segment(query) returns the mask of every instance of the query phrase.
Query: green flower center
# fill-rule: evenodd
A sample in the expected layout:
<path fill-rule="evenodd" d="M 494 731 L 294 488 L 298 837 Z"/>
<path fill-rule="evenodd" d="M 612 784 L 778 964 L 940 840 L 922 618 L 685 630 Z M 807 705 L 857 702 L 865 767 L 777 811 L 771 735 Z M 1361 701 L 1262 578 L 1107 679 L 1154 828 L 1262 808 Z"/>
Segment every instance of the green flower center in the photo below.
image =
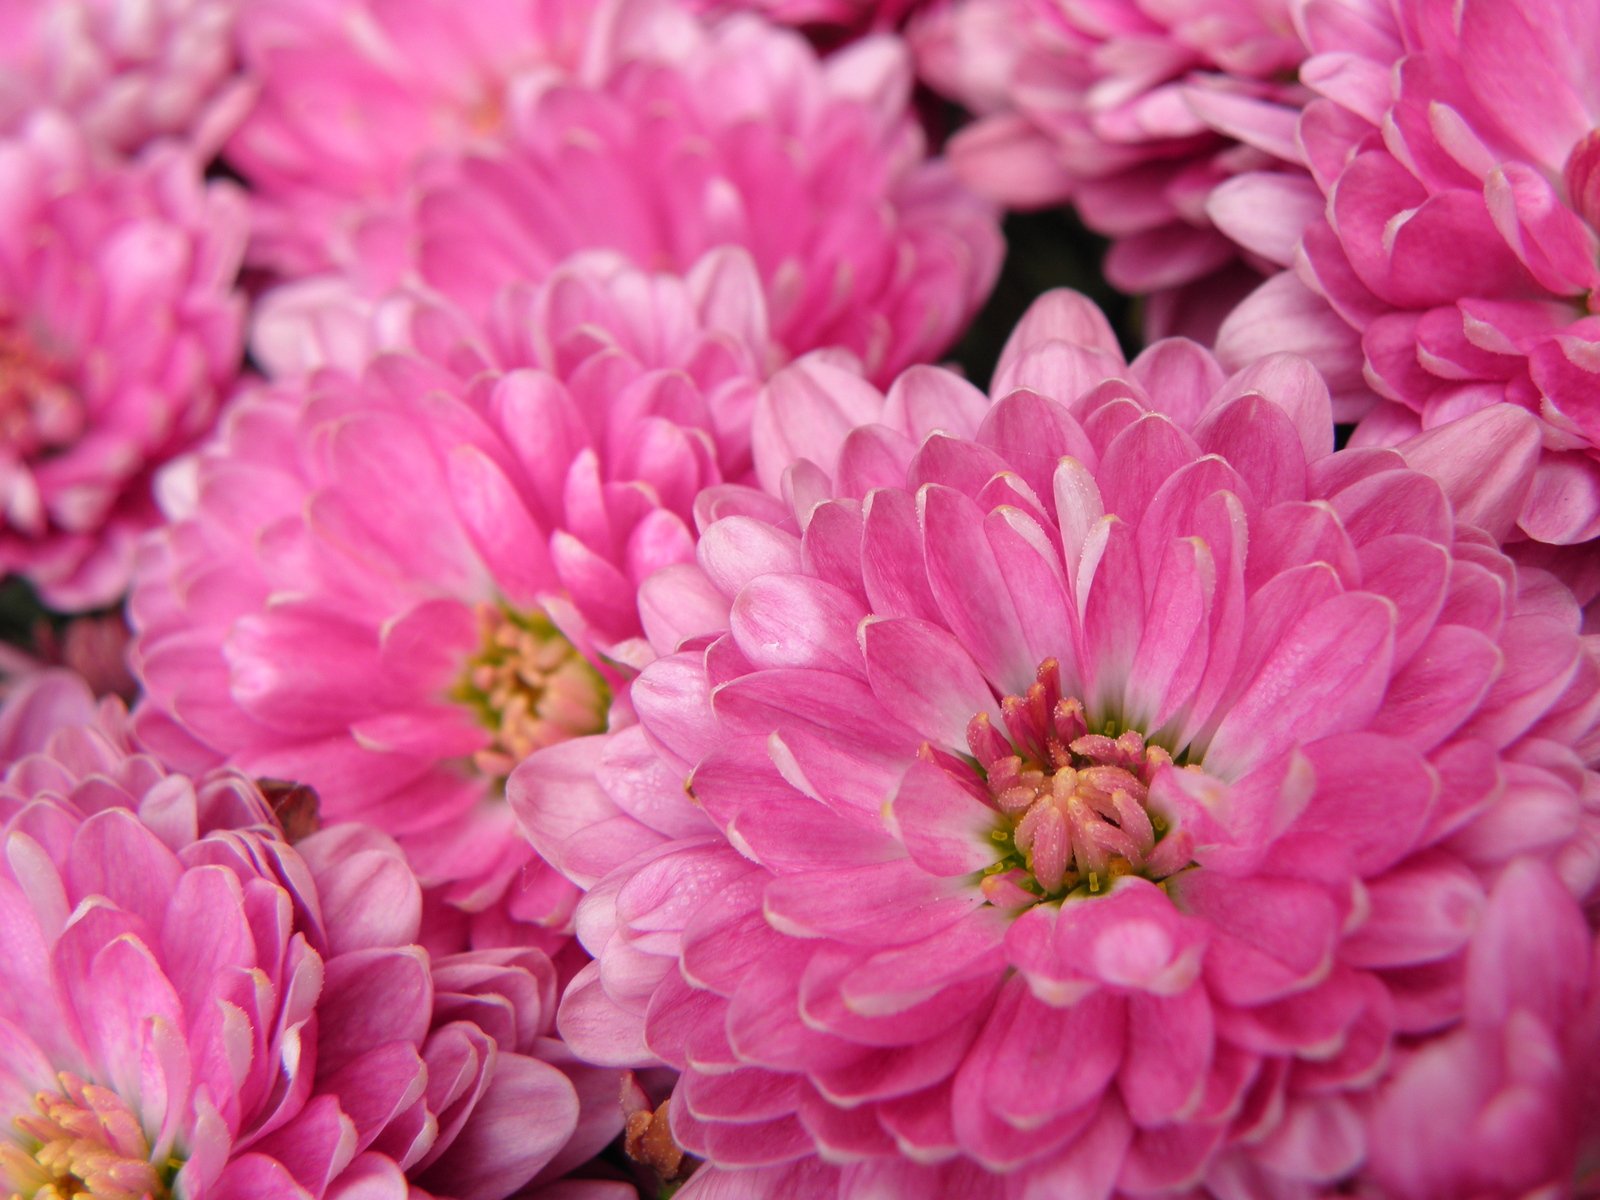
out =
<path fill-rule="evenodd" d="M 60 1093 L 41 1092 L 35 1096 L 36 1112 L 16 1117 L 14 1124 L 22 1142 L 0 1142 L 0 1177 L 13 1200 L 168 1200 L 181 1160 L 172 1157 L 159 1164 L 149 1161 L 151 1149 L 143 1128 L 125 1102 L 116 1093 L 63 1072 L 59 1077 Z"/>
<path fill-rule="evenodd" d="M 1000 854 L 985 871 L 981 889 L 992 904 L 1007 908 L 1104 893 L 1123 875 L 1136 874 L 1157 882 L 1188 866 L 1192 847 L 1187 835 L 1173 832 L 1165 818 L 1149 808 L 1149 787 L 1158 772 L 1173 765 L 1172 755 L 1160 746 L 1146 744 L 1139 731 L 1108 728 L 1093 733 L 1080 700 L 1062 696 L 1057 660 L 1041 663 L 1035 683 L 1021 696 L 1006 696 L 1000 706 L 1007 730 L 996 729 L 986 713 L 976 714 L 968 725 L 968 745 L 999 821 L 992 835 Z"/>
<path fill-rule="evenodd" d="M 569 739 L 601 732 L 606 728 L 611 691 L 603 677 L 541 611 L 519 612 L 499 604 L 479 604 L 480 649 L 467 660 L 460 680 L 450 692 L 450 698 L 469 707 L 492 736 L 491 744 L 474 755 L 474 765 L 484 775 L 501 779 L 535 750 Z"/>

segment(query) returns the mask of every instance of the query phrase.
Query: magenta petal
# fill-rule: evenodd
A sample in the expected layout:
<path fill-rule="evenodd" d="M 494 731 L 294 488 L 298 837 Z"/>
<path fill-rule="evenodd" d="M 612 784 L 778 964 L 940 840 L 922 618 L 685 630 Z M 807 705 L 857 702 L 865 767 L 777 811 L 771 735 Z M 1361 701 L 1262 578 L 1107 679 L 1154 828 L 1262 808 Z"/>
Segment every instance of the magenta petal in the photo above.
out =
<path fill-rule="evenodd" d="M 996 811 L 956 784 L 942 768 L 919 758 L 910 765 L 889 807 L 894 829 L 914 861 L 931 875 L 952 876 L 978 871 L 996 860 L 1000 852 L 992 835 L 1004 827 Z"/>
<path fill-rule="evenodd" d="M 218 1200 L 312 1200 L 311 1196 L 279 1162 L 263 1154 L 251 1153 L 231 1159 L 207 1195 Z"/>
<path fill-rule="evenodd" d="M 1139 1125 L 1153 1126 L 1188 1116 L 1200 1103 L 1211 1066 L 1214 1038 L 1211 1001 L 1204 987 L 1198 985 L 1174 996 L 1137 995 L 1129 999 L 1128 1020 L 1132 1033 L 1117 1084 L 1132 1119 Z"/>
<path fill-rule="evenodd" d="M 498 1200 L 529 1179 L 562 1148 L 574 1131 L 578 1114 L 577 1098 L 571 1083 L 559 1070 L 535 1059 L 502 1051 L 495 1060 L 492 1079 L 449 1148 L 424 1171 L 419 1182 L 467 1200 Z"/>
<path fill-rule="evenodd" d="M 403 1040 L 419 1046 L 426 1033 L 431 1010 L 432 990 L 426 955 L 420 947 L 384 948 L 344 954 L 328 962 L 324 992 L 319 1002 L 321 1032 L 318 1049 L 318 1069 L 331 1072 L 355 1056 L 386 1042 Z"/>
<path fill-rule="evenodd" d="M 948 487 L 927 485 L 916 494 L 923 527 L 927 579 L 947 627 L 968 650 L 984 674 L 1006 694 L 1022 693 L 1031 681 L 1037 663 L 1031 658 L 1017 613 L 983 529 L 983 516 L 970 500 Z"/>
<path fill-rule="evenodd" d="M 988 682 L 958 641 L 940 626 L 913 618 L 870 618 L 861 625 L 859 637 L 869 684 L 887 710 L 942 749 L 959 753 L 964 751 L 968 724 L 979 712 L 987 712 L 998 729 L 1004 722 Z"/>
<path fill-rule="evenodd" d="M 365 1153 L 359 1155 L 330 1185 L 324 1196 L 326 1200 L 408 1200 L 413 1194 L 403 1172 L 392 1160 L 375 1153 Z"/>
<path fill-rule="evenodd" d="M 1212 993 L 1237 1006 L 1260 1003 L 1301 989 L 1328 967 L 1340 923 L 1340 914 L 1326 893 L 1314 884 L 1262 877 L 1251 879 L 1223 878 L 1203 871 L 1181 875 L 1173 886 L 1184 909 L 1207 920 L 1219 934 L 1208 948 L 1205 963 L 1205 977 Z"/>
<path fill-rule="evenodd" d="M 1400 449 L 1409 464 L 1439 480 L 1454 505 L 1458 518 L 1481 528 L 1499 540 L 1511 532 L 1532 486 L 1534 469 L 1539 456 L 1540 436 L 1537 422 L 1521 409 L 1505 404 L 1491 406 L 1467 417 L 1433 428 L 1401 444 Z"/>
<path fill-rule="evenodd" d="M 1330 598 L 1305 615 L 1255 668 L 1248 686 L 1224 716 L 1206 751 L 1207 768 L 1229 774 L 1239 773 L 1295 744 L 1324 734 L 1363 725 L 1379 707 L 1391 670 L 1395 613 L 1389 602 L 1370 595 L 1346 594 Z"/>
<path fill-rule="evenodd" d="M 1470 870 L 1443 855 L 1419 857 L 1367 884 L 1370 915 L 1341 945 L 1341 959 L 1353 965 L 1367 967 L 1398 967 L 1440 959 L 1458 952 L 1465 945 L 1476 924 L 1484 901 L 1483 888 Z"/>
<path fill-rule="evenodd" d="M 878 865 L 855 867 L 817 875 L 795 875 L 772 880 L 765 893 L 765 911 L 775 927 L 796 937 L 826 937 L 864 945 L 899 944 L 927 937 L 950 925 L 984 901 L 976 888 L 931 877 L 907 859 Z"/>
<path fill-rule="evenodd" d="M 420 924 L 422 904 L 421 892 L 413 871 L 395 849 L 345 846 L 337 864 L 318 874 L 319 896 L 333 954 L 372 948 L 385 948 L 415 942 Z M 332 830 L 313 835 L 313 839 L 328 839 Z"/>
<path fill-rule="evenodd" d="M 856 626 L 866 614 L 858 599 L 838 588 L 806 575 L 763 575 L 746 585 L 734 602 L 728 627 L 753 667 L 815 666 L 848 675 L 861 673 L 861 656 L 856 644 Z"/>
<path fill-rule="evenodd" d="M 126 809 L 108 809 L 85 820 L 74 839 L 66 873 L 73 900 L 95 893 L 108 897 L 120 907 L 139 915 L 153 927 L 159 927 L 169 899 L 177 885 L 182 869 L 173 854 Z"/>
<path fill-rule="evenodd" d="M 353 1123 L 343 1111 L 334 1095 L 322 1094 L 312 1098 L 293 1119 L 256 1144 L 259 1150 L 281 1163 L 311 1195 L 321 1195 L 330 1181 L 354 1158 L 357 1147 L 357 1135 Z"/>
<path fill-rule="evenodd" d="M 657 1061 L 644 1044 L 642 1016 L 628 1014 L 609 999 L 600 983 L 598 964 L 589 963 L 573 980 L 564 994 L 558 1018 L 558 1027 L 564 1041 L 586 1061 L 601 1065 L 632 1066 L 653 1064 Z"/>
<path fill-rule="evenodd" d="M 958 1122 L 965 1093 L 1009 1124 L 1024 1130 L 1040 1128 L 1095 1100 L 1117 1072 L 1124 1055 L 1127 1013 L 1124 1001 L 1107 993 L 1097 993 L 1062 1009 L 1039 1002 L 1027 988 L 1014 981 L 1001 992 L 995 1011 L 956 1077 Z M 1060 1050 L 1072 1047 L 1071 1057 L 1064 1061 Z"/>

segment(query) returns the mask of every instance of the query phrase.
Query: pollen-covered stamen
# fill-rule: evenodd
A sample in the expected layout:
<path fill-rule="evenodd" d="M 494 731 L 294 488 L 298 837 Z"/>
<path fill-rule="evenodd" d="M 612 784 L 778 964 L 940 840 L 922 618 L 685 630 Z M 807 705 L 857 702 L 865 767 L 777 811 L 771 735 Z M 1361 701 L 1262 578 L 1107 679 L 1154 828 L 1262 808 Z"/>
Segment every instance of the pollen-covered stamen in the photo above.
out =
<path fill-rule="evenodd" d="M 30 336 L 12 320 L 0 313 L 0 444 L 19 456 L 33 456 L 66 446 L 81 436 L 85 421 L 84 406 L 76 391 L 63 382 L 55 364 L 39 350 Z"/>
<path fill-rule="evenodd" d="M 22 1142 L 0 1141 L 0 1176 L 10 1197 L 26 1197 L 32 1200 L 165 1200 L 180 1163 L 172 1160 L 157 1165 L 149 1161 L 151 1149 L 142 1127 L 120 1095 L 63 1072 L 60 1093 L 40 1092 L 35 1099 L 36 1112 L 18 1116 L 13 1122 Z"/>
<path fill-rule="evenodd" d="M 479 652 L 469 659 L 463 676 L 451 697 L 470 706 L 494 735 L 492 744 L 474 755 L 474 764 L 485 776 L 504 777 L 523 759 L 544 746 L 605 730 L 610 693 L 606 682 L 542 612 L 520 613 L 486 602 L 477 608 L 481 640 Z"/>
<path fill-rule="evenodd" d="M 1005 908 L 1061 896 L 1082 888 L 1093 894 L 1105 889 L 1117 876 L 1134 873 L 1159 881 L 1188 864 L 1190 848 L 1186 835 L 1167 837 L 1165 824 L 1148 812 L 1148 787 L 1156 772 L 1173 760 L 1160 746 L 1148 746 L 1137 731 L 1091 734 L 1082 703 L 1061 695 L 1058 662 L 1046 659 L 1026 695 L 1005 697 L 1001 706 L 1009 738 L 997 730 L 984 712 L 974 717 L 968 727 L 968 747 L 982 770 L 989 799 L 1011 826 L 995 835 L 1011 843 L 1015 852 L 1000 861 L 982 886 L 990 901 Z"/>

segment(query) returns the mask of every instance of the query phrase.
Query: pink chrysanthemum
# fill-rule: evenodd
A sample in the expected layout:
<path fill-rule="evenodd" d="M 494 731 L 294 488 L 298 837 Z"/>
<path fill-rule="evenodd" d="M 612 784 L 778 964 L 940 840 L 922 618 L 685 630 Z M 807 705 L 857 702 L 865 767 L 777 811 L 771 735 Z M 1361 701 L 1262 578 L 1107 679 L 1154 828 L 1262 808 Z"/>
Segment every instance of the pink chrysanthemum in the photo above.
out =
<path fill-rule="evenodd" d="M 477 952 L 432 959 L 415 941 L 422 906 L 416 883 L 393 842 L 357 825 L 327 828 L 290 847 L 278 833 L 260 791 L 242 776 L 222 772 L 193 782 L 131 748 L 113 710 L 95 724 L 59 727 L 0 780 L 0 936 L 4 941 L 0 1060 L 0 1187 L 9 1195 L 54 1200 L 90 1195 L 108 1200 L 335 1200 L 414 1200 L 418 1195 L 494 1200 L 584 1159 L 613 1134 L 619 1122 L 595 1104 L 579 1130 L 579 1098 L 572 1079 L 542 1059 L 567 1057 L 549 1034 L 557 972 L 538 950 Z M 601 1072 L 574 1072 L 587 1093 Z M 41 719 L 61 713 L 58 696 Z"/>
<path fill-rule="evenodd" d="M 576 898 L 569 884 L 532 858 L 501 798 L 501 780 L 532 748 L 603 729 L 627 712 L 621 685 L 653 654 L 641 635 L 634 594 L 654 569 L 693 557 L 693 504 L 705 488 L 750 474 L 750 409 L 768 357 L 759 286 L 747 257 L 727 250 L 707 257 L 685 277 L 647 275 L 610 258 L 574 260 L 539 288 L 511 289 L 501 296 L 501 321 L 479 334 L 445 306 L 396 295 L 372 318 L 381 354 L 362 375 L 329 369 L 297 385 L 263 389 L 239 401 L 193 471 L 169 479 L 174 525 L 150 545 L 133 596 L 134 666 L 147 694 L 138 715 L 142 733 L 167 760 L 194 769 L 225 761 L 253 774 L 308 782 L 334 818 L 366 820 L 398 838 L 420 876 L 458 914 L 473 913 L 479 943 L 532 937 L 503 929 L 506 917 L 564 928 Z M 280 312 L 266 356 L 288 365 L 363 359 L 370 334 L 340 326 L 318 341 Z"/>
<path fill-rule="evenodd" d="M 1327 388 L 1302 359 L 1272 358 L 1229 378 L 1193 343 L 1163 342 L 1125 366 L 1102 316 L 1079 297 L 1055 295 L 1032 310 L 1000 363 L 994 403 L 949 373 L 917 367 L 884 397 L 824 363 L 801 361 L 770 383 L 756 439 L 763 475 L 780 472 L 788 507 L 756 500 L 704 530 L 697 562 L 658 575 L 643 598 L 657 637 L 684 647 L 647 668 L 632 687 L 640 726 L 536 753 L 511 779 L 511 798 L 540 852 L 590 890 L 578 909 L 578 935 L 598 960 L 568 987 L 559 1024 L 577 1052 L 599 1063 L 666 1062 L 682 1072 L 670 1110 L 678 1140 L 712 1164 L 683 1194 L 759 1196 L 1308 1196 L 1360 1177 L 1371 1150 L 1366 1114 L 1399 1046 L 1424 1046 L 1461 1022 L 1464 950 L 1505 864 L 1528 858 L 1586 896 L 1600 874 L 1599 663 L 1577 634 L 1577 605 L 1547 574 L 1519 571 L 1472 521 L 1503 529 L 1536 451 L 1526 416 L 1489 414 L 1490 451 L 1465 438 L 1410 447 L 1417 459 L 1453 458 L 1463 507 L 1391 449 L 1334 453 Z"/>
<path fill-rule="evenodd" d="M 178 137 L 203 159 L 212 154 L 247 107 L 251 91 L 240 72 L 234 52 L 234 27 L 244 0 L 151 0 L 140 4 L 122 0 L 11 0 L 0 14 L 0 128 L 16 129 L 37 109 L 48 105 L 69 113 L 95 150 L 132 155 L 160 137 Z"/>
<path fill-rule="evenodd" d="M 1114 240 L 1104 268 L 1111 283 L 1126 291 L 1159 295 L 1150 320 L 1157 329 L 1206 321 L 1205 314 L 1189 312 L 1191 299 L 1213 308 L 1218 287 L 1231 293 L 1248 274 L 1238 264 L 1239 248 L 1215 229 L 1206 214 L 1206 199 L 1221 182 L 1239 173 L 1297 159 L 1292 138 L 1300 93 L 1291 80 L 1304 52 L 1292 25 L 1289 0 L 1212 0 L 1202 5 L 1164 0 L 1115 0 L 1086 4 L 1063 0 L 956 0 L 922 18 L 911 34 L 930 80 L 979 112 L 981 118 L 951 140 L 950 161 L 971 187 L 1012 207 L 1034 207 L 1070 200 L 1088 227 Z M 1192 296 L 1181 288 L 1202 281 Z"/>
<path fill-rule="evenodd" d="M 1594 957 L 1595 937 L 1566 889 L 1541 865 L 1523 860 L 1504 873 L 1489 896 L 1466 959 L 1462 1027 L 1404 1053 L 1370 1120 L 1373 1172 L 1381 1195 L 1435 1197 L 1572 1195 L 1572 1161 L 1578 1158 L 1580 1177 L 1600 1165 L 1600 998 L 1600 958 Z"/>
<path fill-rule="evenodd" d="M 907 108 L 911 74 L 902 44 L 887 36 L 864 40 L 822 61 L 799 35 L 744 15 L 701 28 L 669 59 L 632 55 L 599 81 L 547 79 L 510 95 L 500 140 L 464 154 L 435 156 L 402 200 L 352 211 L 333 251 L 355 257 L 341 266 L 375 295 L 420 280 L 481 322 L 497 293 L 509 283 L 541 280 L 574 253 L 601 248 L 618 252 L 643 269 L 684 271 L 707 252 L 728 244 L 746 248 L 760 272 L 775 341 L 791 355 L 833 345 L 851 350 L 877 379 L 940 353 L 958 334 L 992 285 L 1002 251 L 993 208 L 961 187 L 943 161 L 926 159 L 923 137 Z M 284 217 L 324 251 L 326 221 L 290 205 Z M 270 205 L 293 196 L 246 166 Z"/>
<path fill-rule="evenodd" d="M 203 184 L 193 160 L 165 147 L 137 164 L 96 167 L 82 138 L 59 116 L 48 114 L 34 118 L 20 136 L 0 141 L 0 170 L 6 181 L 0 240 L 0 570 L 22 573 L 57 609 L 82 609 L 113 602 L 127 586 L 136 538 L 159 519 L 150 495 L 151 472 L 208 430 L 240 364 L 243 306 L 232 288 L 248 227 L 242 197 L 227 184 Z"/>
<path fill-rule="evenodd" d="M 330 241 L 364 204 L 385 201 L 406 187 L 418 165 L 431 154 L 452 153 L 501 138 L 511 104 L 568 76 L 593 85 L 633 57 L 669 56 L 694 35 L 693 18 L 663 0 L 424 0 L 400 4 L 363 0 L 281 0 L 247 7 L 239 29 L 243 55 L 260 90 L 251 114 L 227 147 L 227 158 L 252 184 L 257 220 L 253 254 L 283 273 L 299 276 L 327 265 Z"/>
<path fill-rule="evenodd" d="M 1243 360 L 1267 345 L 1306 347 L 1352 397 L 1351 417 L 1378 398 L 1356 433 L 1355 444 L 1388 444 L 1488 406 L 1509 402 L 1539 416 L 1545 452 L 1518 521 L 1522 537 L 1569 546 L 1600 538 L 1600 291 L 1600 96 L 1600 10 L 1586 0 L 1467 0 L 1391 7 L 1320 0 L 1305 7 L 1305 25 L 1315 54 L 1301 76 L 1319 98 L 1306 109 L 1298 134 L 1310 174 L 1240 179 L 1226 195 L 1218 219 L 1230 233 L 1293 270 L 1270 281 L 1230 318 L 1219 346 L 1225 357 Z"/>

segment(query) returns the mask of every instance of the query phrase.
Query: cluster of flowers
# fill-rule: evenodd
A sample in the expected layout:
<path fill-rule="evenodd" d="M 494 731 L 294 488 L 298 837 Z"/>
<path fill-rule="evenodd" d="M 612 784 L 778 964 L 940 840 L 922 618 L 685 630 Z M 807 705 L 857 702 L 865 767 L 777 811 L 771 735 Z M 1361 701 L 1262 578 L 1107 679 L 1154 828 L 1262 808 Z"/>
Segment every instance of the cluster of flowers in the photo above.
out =
<path fill-rule="evenodd" d="M 54 614 L 46 643 L 5 652 L 0 762 L 0 1190 L 14 1200 L 913 1200 L 1445 1200 L 1600 1195 L 1600 9 L 1590 0 L 18 0 L 0 29 L 0 564 Z M 1065 205 L 1109 243 L 1107 281 L 1140 297 L 1141 329 L 1122 332 L 1077 292 L 1033 296 L 983 390 L 937 360 L 968 330 L 1001 270 L 1004 211 Z"/>

